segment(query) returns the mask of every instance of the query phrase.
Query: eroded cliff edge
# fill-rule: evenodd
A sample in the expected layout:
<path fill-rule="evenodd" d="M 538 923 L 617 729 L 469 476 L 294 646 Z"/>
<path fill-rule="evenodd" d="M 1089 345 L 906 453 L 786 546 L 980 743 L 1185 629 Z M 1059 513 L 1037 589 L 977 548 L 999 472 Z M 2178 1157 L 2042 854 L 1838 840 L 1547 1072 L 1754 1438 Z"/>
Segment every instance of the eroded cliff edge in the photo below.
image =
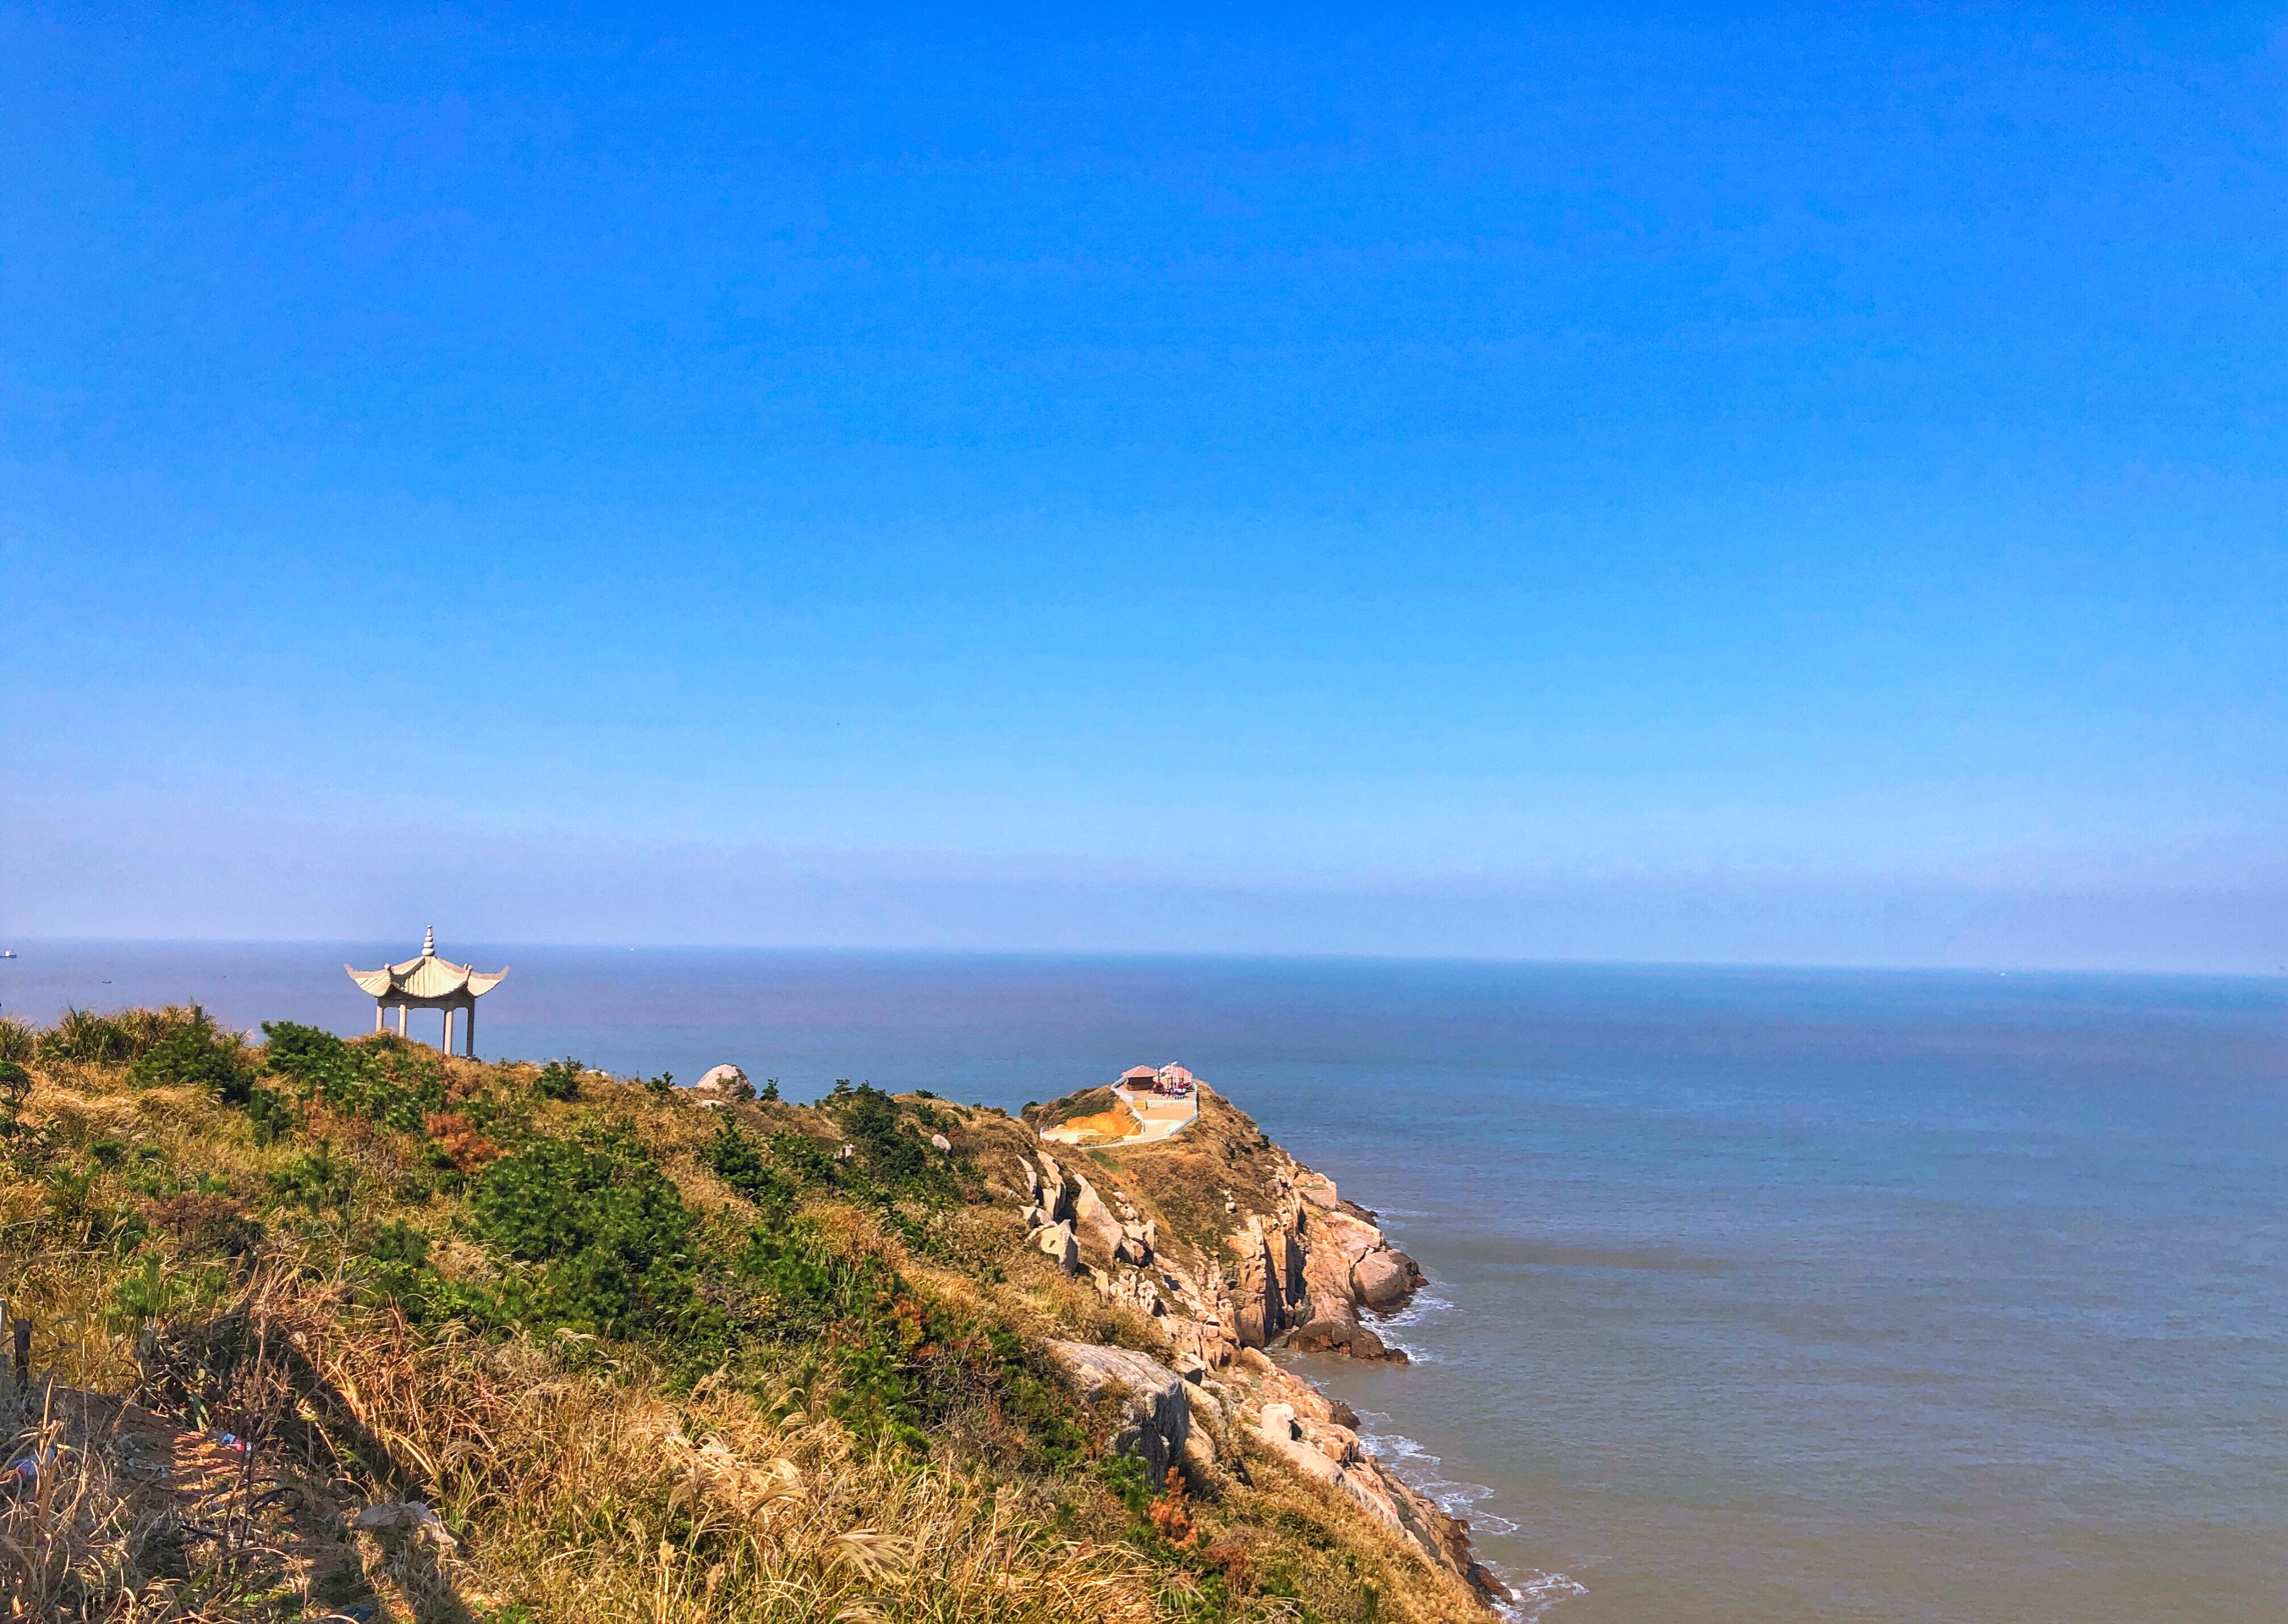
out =
<path fill-rule="evenodd" d="M 1425 1282 L 1415 1262 L 1390 1244 L 1372 1211 L 1342 1198 L 1333 1181 L 1296 1160 L 1231 1103 L 1202 1083 L 1198 1119 L 1178 1137 L 1151 1143 L 1082 1147 L 1037 1142 L 1006 1169 L 994 1193 L 1017 1206 L 1029 1242 L 1111 1301 L 1132 1306 L 1153 1323 L 1166 1345 L 1164 1380 L 1111 1372 L 1100 1356 L 1116 1351 L 1069 1346 L 1061 1354 L 1078 1381 L 1154 1389 L 1148 1404 L 1157 1416 L 1180 1395 L 1187 1413 L 1180 1437 L 1139 1414 L 1140 1445 L 1196 1472 L 1244 1471 L 1243 1439 L 1340 1493 L 1490 1603 L 1509 1594 L 1473 1555 L 1467 1523 L 1443 1511 L 1362 1447 L 1355 1413 L 1266 1357 L 1274 1347 L 1403 1363 L 1406 1357 L 1361 1320 L 1362 1310 L 1386 1313 L 1403 1306 Z M 1087 1095 L 1028 1109 L 1028 1124 L 1039 1126 L 1089 1104 Z"/>

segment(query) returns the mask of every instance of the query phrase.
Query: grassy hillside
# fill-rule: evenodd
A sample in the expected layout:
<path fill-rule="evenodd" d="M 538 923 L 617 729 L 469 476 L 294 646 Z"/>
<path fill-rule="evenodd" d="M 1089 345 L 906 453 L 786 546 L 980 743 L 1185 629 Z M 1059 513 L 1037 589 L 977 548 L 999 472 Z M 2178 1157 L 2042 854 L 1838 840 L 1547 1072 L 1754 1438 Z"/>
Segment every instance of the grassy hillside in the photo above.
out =
<path fill-rule="evenodd" d="M 1156 1349 L 1157 1330 L 1029 1249 L 1005 1198 L 1030 1131 L 998 1111 L 846 1086 L 814 1107 L 746 1101 L 707 1110 L 685 1091 L 552 1064 L 481 1065 L 381 1036 L 353 1041 L 283 1023 L 251 1044 L 187 1008 L 70 1016 L 44 1032 L 0 1021 L 0 1270 L 11 1316 L 35 1326 L 29 1386 L 0 1389 L 0 1442 L 17 1469 L 0 1504 L 0 1598 L 18 1619 L 822 1620 L 1398 1620 L 1464 1617 L 1472 1604 L 1350 1505 L 1228 1436 L 1216 1469 L 1157 1485 L 1112 1447 L 1121 1403 L 1077 1397 L 1043 1351 L 1050 1336 Z"/>

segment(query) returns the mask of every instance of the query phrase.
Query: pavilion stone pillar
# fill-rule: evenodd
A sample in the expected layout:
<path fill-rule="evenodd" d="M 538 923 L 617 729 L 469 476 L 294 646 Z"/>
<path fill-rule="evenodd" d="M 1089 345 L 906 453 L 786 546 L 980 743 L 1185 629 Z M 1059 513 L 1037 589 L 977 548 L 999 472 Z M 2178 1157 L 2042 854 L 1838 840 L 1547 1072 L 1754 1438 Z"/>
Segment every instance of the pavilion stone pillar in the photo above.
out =
<path fill-rule="evenodd" d="M 397 1005 L 397 1034 L 401 1039 L 408 1036 L 408 1006 L 401 1002 Z"/>
<path fill-rule="evenodd" d="M 385 1006 L 377 999 L 376 1005 L 376 1020 L 374 1031 L 377 1035 L 385 1030 Z"/>
<path fill-rule="evenodd" d="M 442 1037 L 440 1053 L 449 1055 L 453 1053 L 453 1032 L 456 1011 L 449 1005 L 442 1010 Z"/>
<path fill-rule="evenodd" d="M 464 1053 L 470 1058 L 474 1059 L 475 1003 L 473 999 L 466 1008 L 466 1019 Z"/>

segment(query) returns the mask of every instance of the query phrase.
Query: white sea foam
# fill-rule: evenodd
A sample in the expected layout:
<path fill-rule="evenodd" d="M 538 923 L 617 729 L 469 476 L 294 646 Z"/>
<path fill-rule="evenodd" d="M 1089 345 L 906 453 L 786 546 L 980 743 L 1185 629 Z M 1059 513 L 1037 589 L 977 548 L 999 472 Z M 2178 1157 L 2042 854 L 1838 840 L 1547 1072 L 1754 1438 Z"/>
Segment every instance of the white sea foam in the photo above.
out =
<path fill-rule="evenodd" d="M 1507 1534 L 1519 1532 L 1519 1524 L 1497 1513 L 1477 1511 L 1479 1503 L 1493 1497 L 1495 1491 L 1486 1485 L 1447 1477 L 1441 1472 L 1442 1459 L 1415 1440 L 1399 1432 L 1376 1429 L 1374 1422 L 1387 1423 L 1392 1418 L 1380 1413 L 1361 1413 L 1361 1442 L 1370 1452 L 1402 1473 L 1405 1480 L 1450 1515 L 1469 1517 L 1475 1532 Z"/>
<path fill-rule="evenodd" d="M 1379 1333 L 1386 1330 L 1402 1330 L 1417 1326 L 1455 1308 L 1455 1302 L 1426 1287 L 1417 1294 L 1406 1306 L 1387 1314 L 1362 1313 L 1362 1320 Z"/>
<path fill-rule="evenodd" d="M 1586 1586 L 1564 1574 L 1537 1572 L 1520 1579 L 1503 1572 L 1498 1574 L 1513 1592 L 1516 1599 L 1501 1612 L 1518 1624 L 1530 1624 L 1559 1604 L 1588 1594 Z"/>
<path fill-rule="evenodd" d="M 1384 1315 L 1362 1310 L 1360 1321 L 1406 1354 L 1410 1362 L 1418 1365 L 1439 1365 L 1451 1362 L 1436 1350 L 1416 1348 L 1402 1341 L 1394 1333 L 1413 1329 L 1436 1319 L 1456 1306 L 1454 1302 L 1426 1287 L 1402 1308 Z"/>
<path fill-rule="evenodd" d="M 1381 1412 L 1360 1412 L 1358 1430 L 1362 1445 L 1447 1514 L 1467 1521 L 1474 1535 L 1508 1536 L 1522 1532 L 1517 1520 L 1482 1508 L 1497 1492 L 1488 1485 L 1445 1476 L 1441 1458 L 1418 1441 L 1392 1428 L 1393 1417 Z M 1587 1593 L 1586 1587 L 1566 1574 L 1537 1570 L 1520 1576 L 1490 1561 L 1486 1566 L 1512 1593 L 1513 1600 L 1496 1610 L 1513 1624 L 1534 1624 L 1557 1604 Z M 1426 1286 L 1400 1309 L 1386 1314 L 1362 1311 L 1361 1320 L 1405 1351 L 1414 1365 L 1450 1363 L 1436 1351 L 1400 1344 L 1393 1333 L 1433 1323 L 1458 1307 L 1455 1301 Z M 1384 1209 L 1385 1217 L 1396 1216 L 1395 1209 Z"/>
<path fill-rule="evenodd" d="M 1418 1441 L 1388 1427 L 1394 1418 L 1381 1412 L 1360 1412 L 1359 1437 L 1362 1445 L 1448 1514 L 1468 1519 L 1474 1534 L 1509 1535 L 1521 1532 L 1521 1524 L 1510 1517 L 1479 1509 L 1496 1493 L 1490 1486 L 1445 1477 L 1441 1458 Z M 1513 1624 L 1532 1624 L 1559 1603 L 1587 1593 L 1585 1586 L 1567 1575 L 1537 1571 L 1520 1576 L 1491 1562 L 1487 1565 L 1512 1591 L 1514 1600 L 1497 1610 Z"/>

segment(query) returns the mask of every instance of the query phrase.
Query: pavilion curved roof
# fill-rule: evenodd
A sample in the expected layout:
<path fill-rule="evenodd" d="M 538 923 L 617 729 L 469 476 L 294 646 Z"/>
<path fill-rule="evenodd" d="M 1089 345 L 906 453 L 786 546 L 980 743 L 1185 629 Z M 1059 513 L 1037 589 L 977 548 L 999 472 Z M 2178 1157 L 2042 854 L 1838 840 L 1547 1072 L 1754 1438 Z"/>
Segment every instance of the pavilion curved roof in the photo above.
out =
<path fill-rule="evenodd" d="M 420 999 L 449 998 L 465 991 L 473 997 L 484 995 L 506 977 L 508 967 L 494 973 L 478 972 L 472 966 L 455 964 L 436 956 L 433 931 L 425 936 L 424 951 L 418 957 L 368 972 L 346 965 L 345 969 L 355 983 L 369 995 L 380 998 L 394 995 Z"/>

